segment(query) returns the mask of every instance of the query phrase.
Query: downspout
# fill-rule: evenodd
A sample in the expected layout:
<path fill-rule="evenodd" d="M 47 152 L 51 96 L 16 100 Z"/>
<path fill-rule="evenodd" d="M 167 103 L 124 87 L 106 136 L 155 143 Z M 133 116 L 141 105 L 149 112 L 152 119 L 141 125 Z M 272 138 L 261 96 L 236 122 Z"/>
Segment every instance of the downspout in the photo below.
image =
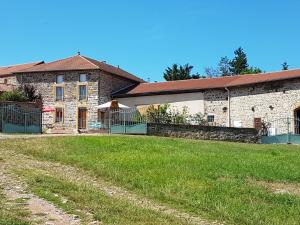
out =
<path fill-rule="evenodd" d="M 227 99 L 228 103 L 228 105 L 227 109 L 228 107 L 227 120 L 227 126 L 230 127 L 231 127 L 231 114 L 230 116 L 231 110 L 231 106 L 230 102 L 231 100 L 230 95 L 230 91 L 226 86 L 225 89 L 227 92 L 228 101 Z"/>

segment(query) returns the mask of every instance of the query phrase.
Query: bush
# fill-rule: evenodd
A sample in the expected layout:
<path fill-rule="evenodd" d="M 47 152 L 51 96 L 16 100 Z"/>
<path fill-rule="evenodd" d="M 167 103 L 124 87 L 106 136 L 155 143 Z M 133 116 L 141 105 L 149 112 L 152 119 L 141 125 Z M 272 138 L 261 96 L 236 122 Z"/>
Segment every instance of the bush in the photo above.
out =
<path fill-rule="evenodd" d="M 19 88 L 15 90 L 7 92 L 2 93 L 0 96 L 0 101 L 8 101 L 21 102 L 30 101 L 28 102 L 33 102 L 39 99 L 41 99 L 41 95 L 38 93 L 37 92 L 34 86 L 30 85 L 24 85 Z"/>
<path fill-rule="evenodd" d="M 194 125 L 208 125 L 207 120 L 206 120 L 204 115 L 200 113 L 196 113 L 198 114 L 191 115 L 189 119 L 190 123 Z"/>
<path fill-rule="evenodd" d="M 0 100 L 3 101 L 10 101 L 21 102 L 28 101 L 27 97 L 24 94 L 24 93 L 19 90 L 15 90 L 13 91 L 5 92 L 0 95 Z"/>
<path fill-rule="evenodd" d="M 206 125 L 207 123 L 202 114 L 200 113 L 193 115 L 189 115 L 188 112 L 188 107 L 184 106 L 182 110 L 178 110 L 177 108 L 171 108 L 169 104 L 166 104 L 156 107 L 154 105 L 150 105 L 146 111 L 145 120 L 151 123 L 172 124 L 185 124 L 202 125 Z"/>
<path fill-rule="evenodd" d="M 33 102 L 37 100 L 41 100 L 41 96 L 37 91 L 33 85 L 29 85 L 28 84 L 21 86 L 19 89 L 26 97 L 28 101 Z"/>

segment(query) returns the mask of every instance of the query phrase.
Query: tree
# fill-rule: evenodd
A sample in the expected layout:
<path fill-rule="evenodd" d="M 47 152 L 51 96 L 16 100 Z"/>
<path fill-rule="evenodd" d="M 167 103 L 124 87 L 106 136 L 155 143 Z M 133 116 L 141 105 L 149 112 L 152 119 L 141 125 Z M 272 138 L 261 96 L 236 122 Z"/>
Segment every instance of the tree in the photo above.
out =
<path fill-rule="evenodd" d="M 231 76 L 232 74 L 230 68 L 231 70 L 230 61 L 226 55 L 225 57 L 221 57 L 221 58 L 218 64 L 218 69 L 221 76 Z"/>
<path fill-rule="evenodd" d="M 289 66 L 287 62 L 284 62 L 282 65 L 282 70 L 289 70 Z"/>
<path fill-rule="evenodd" d="M 211 77 L 215 77 L 219 75 L 219 71 L 216 69 L 212 67 L 206 67 L 205 70 L 206 77 L 211 78 Z"/>
<path fill-rule="evenodd" d="M 207 77 L 198 73 L 191 75 L 191 79 L 196 79 L 205 78 Z"/>
<path fill-rule="evenodd" d="M 188 64 L 183 65 L 173 64 L 172 67 L 169 67 L 165 70 L 164 75 L 164 79 L 168 81 L 178 80 L 197 79 L 202 78 L 202 76 L 201 75 L 197 73 L 195 74 L 191 74 L 191 72 L 193 68 L 194 67 Z"/>
<path fill-rule="evenodd" d="M 245 69 L 239 74 L 255 74 L 262 73 L 262 70 L 260 68 L 256 67 L 252 67 Z"/>
<path fill-rule="evenodd" d="M 37 92 L 36 88 L 32 85 L 26 84 L 22 86 L 21 86 L 19 90 L 19 91 L 23 93 L 23 94 L 27 99 L 28 101 L 33 102 L 37 100 L 41 100 L 41 95 L 38 93 Z"/>
<path fill-rule="evenodd" d="M 229 62 L 231 69 L 230 67 L 230 72 L 234 74 L 234 75 L 238 75 L 242 73 L 242 71 L 246 70 L 249 67 L 246 53 L 244 51 L 240 46 L 238 49 L 234 51 L 235 56 L 234 59 Z"/>

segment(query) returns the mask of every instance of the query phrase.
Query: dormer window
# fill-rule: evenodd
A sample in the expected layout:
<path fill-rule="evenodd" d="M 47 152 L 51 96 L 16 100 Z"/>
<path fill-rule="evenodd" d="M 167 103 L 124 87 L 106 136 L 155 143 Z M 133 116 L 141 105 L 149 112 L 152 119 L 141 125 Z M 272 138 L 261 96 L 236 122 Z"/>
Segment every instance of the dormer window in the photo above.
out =
<path fill-rule="evenodd" d="M 59 84 L 63 83 L 64 81 L 64 76 L 62 75 L 57 75 L 56 78 L 56 83 Z"/>
<path fill-rule="evenodd" d="M 79 82 L 87 82 L 87 75 L 85 74 L 80 74 L 79 77 Z"/>

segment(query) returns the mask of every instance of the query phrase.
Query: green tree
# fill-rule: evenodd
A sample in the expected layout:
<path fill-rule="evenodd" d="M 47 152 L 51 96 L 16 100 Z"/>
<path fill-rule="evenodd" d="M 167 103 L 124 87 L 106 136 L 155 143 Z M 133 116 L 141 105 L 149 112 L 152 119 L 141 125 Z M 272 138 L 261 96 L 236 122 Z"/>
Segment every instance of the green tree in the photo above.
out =
<path fill-rule="evenodd" d="M 256 67 L 250 67 L 248 68 L 243 70 L 240 74 L 255 74 L 262 73 L 262 70 L 260 68 Z"/>
<path fill-rule="evenodd" d="M 230 66 L 230 72 L 235 75 L 239 75 L 240 74 L 244 71 L 249 67 L 246 53 L 244 51 L 240 46 L 238 49 L 234 51 L 235 57 L 229 62 Z"/>
<path fill-rule="evenodd" d="M 282 70 L 289 70 L 289 66 L 287 62 L 284 62 L 282 65 Z"/>
<path fill-rule="evenodd" d="M 203 77 L 199 74 L 198 73 L 194 74 L 191 73 L 193 68 L 194 67 L 188 64 L 183 65 L 173 64 L 172 67 L 169 67 L 165 70 L 164 75 L 164 79 L 167 81 L 179 80 L 196 79 L 202 78 Z"/>

